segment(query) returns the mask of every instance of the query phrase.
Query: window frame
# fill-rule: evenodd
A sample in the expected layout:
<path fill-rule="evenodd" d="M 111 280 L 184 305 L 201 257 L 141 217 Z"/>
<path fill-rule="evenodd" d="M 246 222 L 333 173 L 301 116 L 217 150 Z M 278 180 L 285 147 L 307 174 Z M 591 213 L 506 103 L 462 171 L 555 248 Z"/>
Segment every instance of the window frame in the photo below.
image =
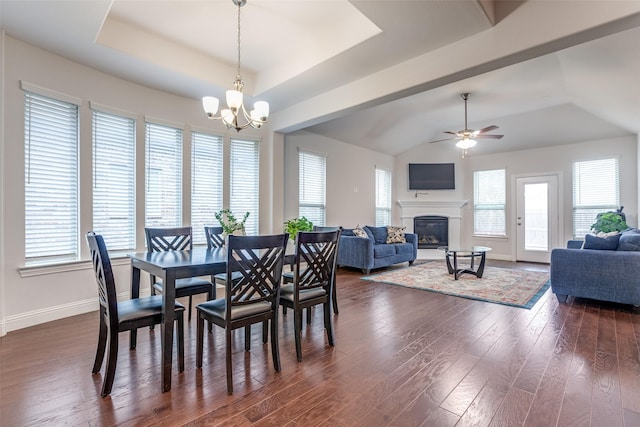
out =
<path fill-rule="evenodd" d="M 299 148 L 298 153 L 298 216 L 307 218 L 316 226 L 326 226 L 326 177 L 327 155 Z M 307 164 L 310 168 L 305 167 Z"/>
<path fill-rule="evenodd" d="M 386 169 L 375 167 L 376 191 L 376 196 L 375 217 L 376 227 L 391 225 L 392 215 L 392 172 Z M 387 188 L 386 194 L 382 194 L 384 189 L 380 187 L 381 180 Z"/>
<path fill-rule="evenodd" d="M 503 238 L 507 236 L 506 211 L 506 202 L 507 180 L 505 167 L 500 169 L 480 170 L 473 171 L 473 235 L 477 236 Z M 495 174 L 500 171 L 502 175 L 502 188 L 498 190 L 494 200 L 491 200 L 492 196 L 488 191 L 482 191 L 481 184 L 481 175 L 485 175 L 485 179 L 492 179 L 488 174 L 493 173 Z M 479 228 L 479 216 L 487 212 L 492 212 L 498 215 L 498 220 L 494 229 L 486 228 Z"/>

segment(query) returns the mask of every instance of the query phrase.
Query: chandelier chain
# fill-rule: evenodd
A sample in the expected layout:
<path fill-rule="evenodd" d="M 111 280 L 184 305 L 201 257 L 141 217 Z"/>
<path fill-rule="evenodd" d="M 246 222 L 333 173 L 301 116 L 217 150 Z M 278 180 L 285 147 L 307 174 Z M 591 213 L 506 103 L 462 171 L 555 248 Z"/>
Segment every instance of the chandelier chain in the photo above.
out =
<path fill-rule="evenodd" d="M 238 2 L 238 7 L 237 30 L 237 46 L 238 50 L 237 55 L 237 79 L 241 79 L 240 66 L 241 68 L 241 47 L 240 49 L 241 43 L 241 4 L 242 3 Z"/>

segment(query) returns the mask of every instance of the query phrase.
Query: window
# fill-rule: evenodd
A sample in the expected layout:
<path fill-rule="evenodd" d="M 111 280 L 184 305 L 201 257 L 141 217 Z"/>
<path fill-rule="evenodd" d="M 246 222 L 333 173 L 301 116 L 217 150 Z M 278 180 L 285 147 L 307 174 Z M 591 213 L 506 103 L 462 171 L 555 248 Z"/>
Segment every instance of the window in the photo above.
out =
<path fill-rule="evenodd" d="M 251 212 L 245 224 L 245 230 L 248 235 L 257 235 L 259 232 L 259 145 L 257 141 L 235 139 L 231 139 L 230 144 L 230 208 L 238 220 L 242 218 L 246 212 Z"/>
<path fill-rule="evenodd" d="M 575 239 L 580 239 L 590 232 L 591 225 L 595 222 L 597 214 L 619 208 L 620 201 L 619 190 L 618 158 L 603 159 L 575 162 L 573 166 L 573 234 Z"/>
<path fill-rule="evenodd" d="M 174 227 L 182 225 L 182 129 L 152 123 L 146 123 L 145 192 L 145 227 Z"/>
<path fill-rule="evenodd" d="M 206 244 L 204 225 L 218 225 L 214 215 L 223 208 L 223 142 L 222 137 L 202 133 L 192 132 L 192 171 L 191 220 L 194 244 Z"/>
<path fill-rule="evenodd" d="M 75 260 L 79 258 L 78 154 L 78 105 L 25 91 L 25 235 L 25 259 L 27 263 L 50 261 Z"/>
<path fill-rule="evenodd" d="M 391 172 L 383 169 L 375 168 L 376 176 L 376 226 L 385 226 L 391 224 Z"/>
<path fill-rule="evenodd" d="M 505 170 L 474 171 L 474 234 L 497 236 L 506 236 L 506 216 L 505 212 L 506 194 L 506 190 Z"/>
<path fill-rule="evenodd" d="M 300 150 L 299 153 L 299 217 L 304 216 L 316 226 L 325 226 L 325 221 L 326 178 L 326 157 L 322 155 L 308 152 Z"/>
<path fill-rule="evenodd" d="M 131 250 L 135 248 L 135 119 L 119 116 L 100 111 L 93 110 L 93 231 L 104 236 L 105 243 L 110 250 Z"/>

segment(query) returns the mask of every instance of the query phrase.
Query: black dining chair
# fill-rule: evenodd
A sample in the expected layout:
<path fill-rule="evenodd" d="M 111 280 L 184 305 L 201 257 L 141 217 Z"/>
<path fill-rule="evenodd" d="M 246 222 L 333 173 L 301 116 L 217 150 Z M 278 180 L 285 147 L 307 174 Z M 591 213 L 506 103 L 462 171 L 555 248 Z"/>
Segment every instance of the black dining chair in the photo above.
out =
<path fill-rule="evenodd" d="M 196 305 L 197 317 L 196 367 L 201 368 L 203 362 L 204 320 L 212 323 L 225 329 L 227 392 L 233 394 L 232 363 L 232 330 L 245 327 L 245 350 L 250 351 L 250 327 L 256 323 L 271 324 L 271 351 L 275 370 L 280 372 L 280 362 L 278 340 L 278 317 L 277 313 L 284 257 L 288 235 L 284 234 L 267 236 L 229 236 L 227 251 L 227 277 L 225 283 L 225 297 Z M 233 272 L 242 276 L 237 280 L 232 279 Z M 262 334 L 265 342 L 266 335 Z"/>
<path fill-rule="evenodd" d="M 294 315 L 294 329 L 297 361 L 302 361 L 301 341 L 302 321 L 302 313 L 304 309 L 308 309 L 319 304 L 323 304 L 324 323 L 330 347 L 334 345 L 331 311 L 331 303 L 334 283 L 337 253 L 341 231 L 340 229 L 334 231 L 320 232 L 299 232 L 296 239 L 295 260 L 293 275 L 293 282 L 282 286 L 280 297 L 280 304 L 284 307 L 293 309 Z M 311 320 L 307 314 L 307 323 Z"/>
<path fill-rule="evenodd" d="M 204 228 L 207 244 L 208 249 L 223 247 L 224 245 L 224 239 L 223 228 L 219 226 L 204 226 Z"/>
<path fill-rule="evenodd" d="M 99 339 L 92 373 L 100 372 L 108 343 L 107 364 L 101 394 L 104 398 L 111 393 L 116 368 L 118 351 L 118 333 L 162 323 L 162 296 L 152 296 L 127 300 L 118 302 L 114 277 L 108 252 L 102 236 L 93 232 L 86 233 L 86 238 L 90 251 L 95 276 L 98 286 L 98 293 L 100 309 Z M 177 325 L 179 372 L 184 371 L 184 306 L 176 301 L 175 308 Z M 136 341 L 132 339 L 130 345 L 131 350 L 135 349 Z"/>
<path fill-rule="evenodd" d="M 147 246 L 147 250 L 152 252 L 192 250 L 192 227 L 156 228 L 146 227 L 145 231 Z M 192 295 L 207 294 L 207 300 L 215 299 L 216 295 L 215 286 L 211 281 L 195 277 L 191 278 L 183 278 L 175 280 L 175 298 L 189 297 L 188 314 L 188 320 L 191 320 L 192 302 Z M 162 280 L 151 274 L 151 294 L 155 296 L 156 292 L 163 293 L 163 285 Z"/>

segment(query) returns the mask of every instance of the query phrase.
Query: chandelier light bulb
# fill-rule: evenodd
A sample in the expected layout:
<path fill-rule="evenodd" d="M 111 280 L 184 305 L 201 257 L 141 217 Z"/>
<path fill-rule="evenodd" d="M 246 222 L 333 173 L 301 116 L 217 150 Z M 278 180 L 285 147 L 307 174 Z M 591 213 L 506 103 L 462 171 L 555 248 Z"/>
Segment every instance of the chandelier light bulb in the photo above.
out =
<path fill-rule="evenodd" d="M 203 108 L 206 114 L 210 117 L 214 116 L 216 113 L 218 109 L 219 104 L 219 100 L 216 98 L 212 96 L 206 96 L 202 98 L 202 100 Z"/>

